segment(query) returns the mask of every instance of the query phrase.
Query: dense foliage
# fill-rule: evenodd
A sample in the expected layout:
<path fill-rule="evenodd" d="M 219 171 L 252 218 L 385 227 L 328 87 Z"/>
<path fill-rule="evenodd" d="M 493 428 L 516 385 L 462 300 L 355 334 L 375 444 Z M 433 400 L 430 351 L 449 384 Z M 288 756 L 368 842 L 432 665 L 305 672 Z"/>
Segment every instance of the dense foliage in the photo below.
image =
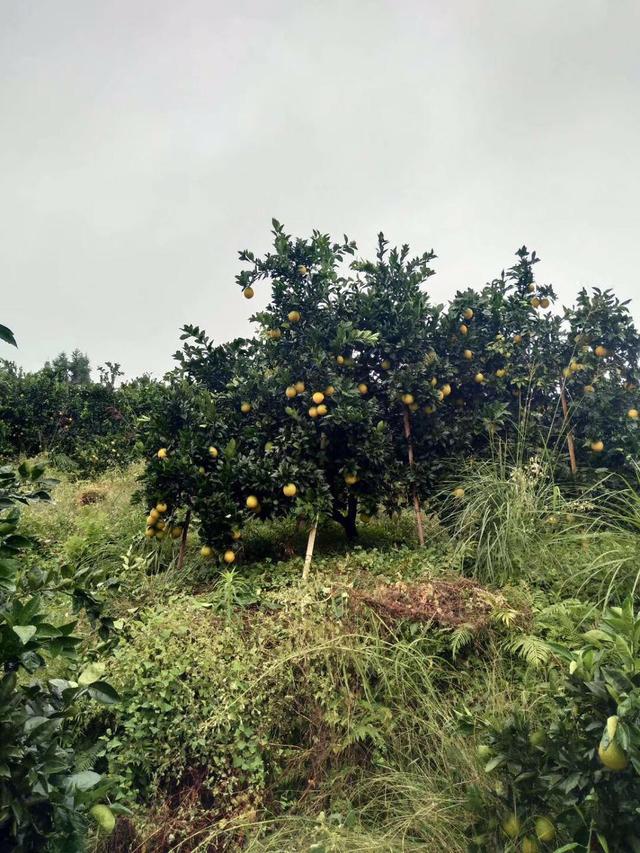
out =
<path fill-rule="evenodd" d="M 25 373 L 10 362 L 0 362 L 0 458 L 10 459 L 22 455 L 33 456 L 47 452 L 59 467 L 81 476 L 100 471 L 110 466 L 127 464 L 140 455 L 140 449 L 136 444 L 138 421 L 162 402 L 162 386 L 147 377 L 115 387 L 109 377 L 104 377 L 105 381 L 93 382 L 72 362 L 73 372 L 68 365 L 61 366 L 58 359 L 35 373 Z"/>
<path fill-rule="evenodd" d="M 625 473 L 640 450 L 637 406 L 640 341 L 627 308 L 608 291 L 580 292 L 576 306 L 559 315 L 550 310 L 555 297 L 552 287 L 535 282 L 534 269 L 538 258 L 523 246 L 513 267 L 480 290 L 459 291 L 447 307 L 433 305 L 422 287 L 432 275 L 433 251 L 411 259 L 408 247 L 390 250 L 382 234 L 374 261 L 352 260 L 357 247 L 347 238 L 336 244 L 317 231 L 307 240 L 290 238 L 274 220 L 274 251 L 258 259 L 250 250 L 239 253 L 247 267 L 236 278 L 241 291 L 248 299 L 267 284 L 271 301 L 253 318 L 258 328 L 256 337 L 216 347 L 199 327 L 186 326 L 169 408 L 153 414 L 146 428 L 145 449 L 149 462 L 144 481 L 150 514 L 148 536 L 164 532 L 153 524 L 155 504 L 168 505 L 170 524 L 189 516 L 198 519 L 205 552 L 218 550 L 221 561 L 234 562 L 241 528 L 246 518 L 295 514 L 312 519 L 318 514 L 341 522 L 349 538 L 355 536 L 358 511 L 368 516 L 413 506 L 420 525 L 421 506 L 464 457 L 490 454 L 496 439 L 516 435 L 523 454 L 550 450 L 558 469 L 603 468 Z"/>

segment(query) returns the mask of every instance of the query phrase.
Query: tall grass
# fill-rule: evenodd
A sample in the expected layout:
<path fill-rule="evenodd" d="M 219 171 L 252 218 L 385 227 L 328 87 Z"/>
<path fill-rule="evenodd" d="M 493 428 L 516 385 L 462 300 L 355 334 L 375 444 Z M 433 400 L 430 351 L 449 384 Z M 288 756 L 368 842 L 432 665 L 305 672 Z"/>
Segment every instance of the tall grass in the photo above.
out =
<path fill-rule="evenodd" d="M 549 527 L 565 510 L 565 502 L 553 481 L 549 462 L 539 457 L 527 462 L 513 459 L 506 445 L 496 445 L 492 458 L 466 463 L 459 477 L 448 488 L 448 493 L 441 496 L 444 500 L 442 519 L 453 539 L 456 558 L 461 569 L 484 583 L 503 584 L 514 580 L 533 569 L 535 563 L 545 562 Z M 453 489 L 462 489 L 464 493 L 452 494 Z"/>

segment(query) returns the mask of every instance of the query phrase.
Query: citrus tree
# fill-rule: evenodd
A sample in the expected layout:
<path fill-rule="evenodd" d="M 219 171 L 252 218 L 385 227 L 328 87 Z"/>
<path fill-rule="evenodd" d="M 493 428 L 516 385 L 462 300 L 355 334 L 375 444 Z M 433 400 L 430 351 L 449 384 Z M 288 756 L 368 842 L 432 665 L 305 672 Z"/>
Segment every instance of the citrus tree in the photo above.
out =
<path fill-rule="evenodd" d="M 234 562 L 243 520 L 293 514 L 310 519 L 326 516 L 340 522 L 349 537 L 355 536 L 358 513 L 393 512 L 412 503 L 419 523 L 422 502 L 436 487 L 455 458 L 486 453 L 497 433 L 515 424 L 522 451 L 568 442 L 573 466 L 576 446 L 595 415 L 577 415 L 574 380 L 585 365 L 575 359 L 577 328 L 591 339 L 609 341 L 604 363 L 597 342 L 588 359 L 607 365 L 596 385 L 609 392 L 600 399 L 600 412 L 617 417 L 637 378 L 637 340 L 626 307 L 596 293 L 593 303 L 582 293 L 576 308 L 554 313 L 554 288 L 535 280 L 536 255 L 522 246 L 512 267 L 484 287 L 458 292 L 446 308 L 431 304 L 424 286 L 432 274 L 433 251 L 411 258 L 408 246 L 392 250 L 380 234 L 375 260 L 356 259 L 356 245 L 346 237 L 339 243 L 316 231 L 307 239 L 293 238 L 273 220 L 273 250 L 260 257 L 245 249 L 239 256 L 245 266 L 235 279 L 242 297 L 252 299 L 257 289 L 268 289 L 267 305 L 253 317 L 257 335 L 217 347 L 198 326 L 184 326 L 171 405 L 158 412 L 147 432 L 146 454 L 152 459 L 145 479 L 149 516 L 147 536 L 164 538 L 167 518 L 153 518 L 164 503 L 198 521 L 204 552 Z M 630 404 L 619 430 L 628 452 L 632 447 L 637 412 Z M 619 399 L 615 416 L 610 405 L 612 380 Z M 212 468 L 209 447 L 217 454 Z"/>

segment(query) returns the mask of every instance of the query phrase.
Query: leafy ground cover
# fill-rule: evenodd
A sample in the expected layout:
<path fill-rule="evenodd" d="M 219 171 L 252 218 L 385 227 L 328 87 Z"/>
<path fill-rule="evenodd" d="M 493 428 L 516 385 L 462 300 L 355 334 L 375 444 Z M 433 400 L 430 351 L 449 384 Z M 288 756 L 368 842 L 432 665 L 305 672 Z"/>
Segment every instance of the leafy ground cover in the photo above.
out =
<path fill-rule="evenodd" d="M 522 494 L 503 497 L 502 518 L 493 526 L 469 524 L 461 507 L 454 524 L 448 492 L 426 520 L 427 545 L 419 548 L 410 512 L 391 521 L 364 521 L 357 545 L 347 547 L 341 525 L 329 522 L 320 531 L 309 581 L 301 581 L 306 534 L 292 518 L 246 525 L 243 541 L 243 566 L 213 573 L 195 534 L 189 537 L 183 566 L 178 570 L 179 540 L 149 543 L 139 528 L 140 507 L 131 504 L 138 467 L 89 481 L 61 480 L 49 504 L 33 504 L 24 511 L 24 532 L 43 543 L 36 561 L 74 574 L 87 572 L 93 609 L 85 610 L 79 626 L 84 656 L 103 662 L 105 676 L 121 698 L 116 704 L 82 703 L 68 722 L 82 767 L 111 779 L 107 802 L 127 804 L 110 835 L 93 828 L 89 844 L 97 851 L 151 850 L 358 851 L 451 850 L 636 850 L 633 832 L 638 820 L 639 627 L 633 610 L 638 548 L 636 503 L 616 501 L 607 520 L 602 507 L 595 525 L 590 505 L 560 505 L 553 489 L 537 488 L 526 553 L 520 550 Z M 61 619 L 71 615 L 71 602 L 52 592 L 50 604 Z M 528 472 L 515 467 L 510 474 L 529 500 Z M 476 473 L 485 486 L 492 472 L 485 463 Z M 56 658 L 51 664 L 62 678 L 66 663 Z M 471 470 L 459 476 L 466 490 L 474 477 Z M 497 461 L 492 475 L 499 481 L 506 473 Z M 567 565 L 581 583 L 567 584 Z"/>

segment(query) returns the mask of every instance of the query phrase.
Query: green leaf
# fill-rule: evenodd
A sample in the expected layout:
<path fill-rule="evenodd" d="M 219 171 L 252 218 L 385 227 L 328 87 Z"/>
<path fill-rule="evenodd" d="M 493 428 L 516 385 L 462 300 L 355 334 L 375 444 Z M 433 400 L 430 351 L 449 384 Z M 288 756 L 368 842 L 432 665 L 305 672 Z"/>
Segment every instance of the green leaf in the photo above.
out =
<path fill-rule="evenodd" d="M 1 340 L 14 346 L 17 347 L 17 343 L 14 336 L 13 332 L 7 327 L 1 324 L 0 325 L 0 340 Z"/>
<path fill-rule="evenodd" d="M 94 700 L 107 705 L 114 704 L 120 701 L 120 697 L 116 690 L 112 686 L 105 682 L 101 681 L 96 681 L 88 687 L 88 693 Z"/>
<path fill-rule="evenodd" d="M 99 681 L 104 674 L 106 667 L 103 662 L 93 662 L 82 671 L 78 678 L 78 683 L 82 686 L 87 686 Z"/>
<path fill-rule="evenodd" d="M 33 625 L 29 625 L 25 626 L 18 625 L 13 627 L 13 631 L 19 637 L 23 645 L 26 645 L 33 637 L 37 631 L 37 627 Z"/>
<path fill-rule="evenodd" d="M 80 791 L 86 791 L 96 786 L 101 780 L 101 775 L 91 770 L 88 770 L 76 773 L 69 776 L 66 783 L 68 788 Z"/>

